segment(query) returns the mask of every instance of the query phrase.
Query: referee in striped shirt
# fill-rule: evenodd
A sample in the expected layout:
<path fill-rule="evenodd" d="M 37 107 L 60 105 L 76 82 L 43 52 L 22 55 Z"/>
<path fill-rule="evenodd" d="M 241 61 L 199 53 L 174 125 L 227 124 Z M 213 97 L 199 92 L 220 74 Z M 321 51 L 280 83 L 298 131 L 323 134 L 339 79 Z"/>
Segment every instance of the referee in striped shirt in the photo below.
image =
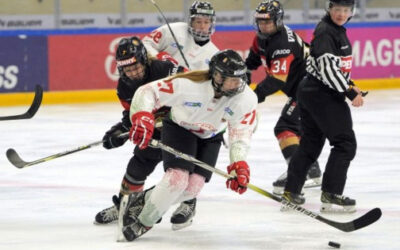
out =
<path fill-rule="evenodd" d="M 305 199 L 300 194 L 305 181 L 307 172 L 310 165 L 317 160 L 327 138 L 331 146 L 331 150 L 322 180 L 321 211 L 333 204 L 343 207 L 355 207 L 355 200 L 343 196 L 347 173 L 350 162 L 355 156 L 357 147 L 355 135 L 352 126 L 352 119 L 349 107 L 345 100 L 347 96 L 355 108 L 363 105 L 363 99 L 361 91 L 354 84 L 350 78 L 352 63 L 352 48 L 343 25 L 347 23 L 354 14 L 355 6 L 355 0 L 329 0 L 326 9 L 327 13 L 318 24 L 314 32 L 314 37 L 311 43 L 311 49 L 306 68 L 307 74 L 300 84 L 297 94 L 298 98 L 303 133 L 300 144 L 289 165 L 288 174 L 288 180 L 283 198 L 298 204 L 304 203 Z"/>

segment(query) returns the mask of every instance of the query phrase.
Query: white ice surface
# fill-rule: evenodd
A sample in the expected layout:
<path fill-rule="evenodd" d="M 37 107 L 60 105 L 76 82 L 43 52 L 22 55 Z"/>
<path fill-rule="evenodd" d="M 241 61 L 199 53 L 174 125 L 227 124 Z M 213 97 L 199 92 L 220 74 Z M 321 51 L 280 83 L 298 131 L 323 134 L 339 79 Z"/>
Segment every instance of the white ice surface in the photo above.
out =
<path fill-rule="evenodd" d="M 129 142 L 121 148 L 108 151 L 99 146 L 23 169 L 17 169 L 8 162 L 5 153 L 8 148 L 14 148 L 24 160 L 30 161 L 68 150 L 100 140 L 106 130 L 120 119 L 121 108 L 118 103 L 71 105 L 43 105 L 32 120 L 0 121 L 0 250 L 25 250 L 36 249 L 40 250 L 113 249 L 233 249 L 330 249 L 328 241 L 341 242 L 341 249 L 400 249 L 400 90 L 370 91 L 363 108 L 352 108 L 354 126 L 358 141 L 357 155 L 349 170 L 345 194 L 357 199 L 358 213 L 351 215 L 325 215 L 330 219 L 348 221 L 360 216 L 376 206 L 383 210 L 383 217 L 376 223 L 366 228 L 350 233 L 344 233 L 309 217 L 292 212 L 280 213 L 278 203 L 249 189 L 243 196 L 225 189 L 225 179 L 215 175 L 202 191 L 198 198 L 197 214 L 191 227 L 178 231 L 171 231 L 169 219 L 175 207 L 171 208 L 164 217 L 162 222 L 136 241 L 128 243 L 115 242 L 116 225 L 99 226 L 93 225 L 94 216 L 98 211 L 111 205 L 111 196 L 117 192 L 133 147 Z M 286 168 L 273 132 L 273 128 L 285 101 L 285 96 L 273 96 L 260 106 L 261 116 L 260 125 L 254 137 L 248 161 L 251 168 L 251 182 L 272 192 L 272 183 Z M 320 191 L 316 188 L 306 190 L 306 208 L 318 212 Z M 27 107 L 0 107 L 0 116 L 23 113 Z M 164 174 L 160 165 L 146 182 L 147 187 L 157 183 Z M 228 161 L 227 150 L 222 148 L 217 167 L 225 170 Z M 327 143 L 319 161 L 323 169 L 329 148 Z"/>

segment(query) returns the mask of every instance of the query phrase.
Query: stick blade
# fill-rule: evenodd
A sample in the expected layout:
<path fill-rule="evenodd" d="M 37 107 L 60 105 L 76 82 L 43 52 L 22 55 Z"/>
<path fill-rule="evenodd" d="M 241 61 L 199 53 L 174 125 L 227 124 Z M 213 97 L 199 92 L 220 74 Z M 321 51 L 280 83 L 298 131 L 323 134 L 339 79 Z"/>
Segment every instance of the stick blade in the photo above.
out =
<path fill-rule="evenodd" d="M 28 115 L 24 118 L 30 119 L 28 118 L 32 118 L 35 115 L 39 108 L 41 104 L 43 97 L 43 89 L 40 85 L 36 85 L 35 90 L 35 94 L 34 99 L 31 106 L 30 107 L 26 113 Z"/>
<path fill-rule="evenodd" d="M 23 168 L 28 165 L 28 163 L 22 160 L 18 154 L 14 149 L 11 148 L 6 151 L 6 155 L 11 164 L 18 168 Z"/>
<path fill-rule="evenodd" d="M 359 229 L 367 226 L 375 222 L 381 218 L 382 213 L 380 208 L 375 208 L 371 210 L 363 216 L 355 220 L 354 221 L 354 230 L 358 230 Z"/>
<path fill-rule="evenodd" d="M 35 95 L 30 107 L 29 108 L 25 113 L 17 115 L 5 116 L 0 117 L 0 121 L 12 120 L 29 119 L 33 117 L 35 115 L 39 108 L 41 104 L 43 96 L 43 89 L 40 85 L 36 85 L 35 90 Z"/>

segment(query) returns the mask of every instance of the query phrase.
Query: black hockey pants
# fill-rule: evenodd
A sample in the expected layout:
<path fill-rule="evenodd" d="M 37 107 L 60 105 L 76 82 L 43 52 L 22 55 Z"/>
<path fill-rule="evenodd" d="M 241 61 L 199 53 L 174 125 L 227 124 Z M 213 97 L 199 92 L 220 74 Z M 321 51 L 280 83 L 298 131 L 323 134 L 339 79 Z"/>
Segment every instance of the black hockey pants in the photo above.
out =
<path fill-rule="evenodd" d="M 354 132 L 352 128 L 352 119 L 350 110 L 348 104 L 344 101 L 344 96 L 330 89 L 313 78 L 306 76 L 300 84 L 297 95 L 303 133 L 300 144 L 289 165 L 288 174 L 288 181 L 285 190 L 298 194 L 300 193 L 305 181 L 307 172 L 309 167 L 319 156 L 327 138 L 331 146 L 331 151 L 326 165 L 322 183 L 322 190 L 328 192 L 338 194 L 342 194 L 346 183 L 347 173 L 350 162 L 354 157 L 356 152 L 356 140 Z"/>

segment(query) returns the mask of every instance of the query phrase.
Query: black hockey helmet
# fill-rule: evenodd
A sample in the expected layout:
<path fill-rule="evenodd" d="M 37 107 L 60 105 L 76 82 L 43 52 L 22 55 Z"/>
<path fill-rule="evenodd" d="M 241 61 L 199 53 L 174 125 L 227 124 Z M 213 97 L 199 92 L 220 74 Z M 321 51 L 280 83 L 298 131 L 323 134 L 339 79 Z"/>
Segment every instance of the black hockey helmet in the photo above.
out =
<path fill-rule="evenodd" d="M 235 95 L 243 91 L 246 85 L 247 79 L 246 75 L 247 69 L 245 62 L 239 54 L 232 50 L 229 49 L 217 52 L 211 59 L 209 65 L 209 73 L 212 80 L 212 85 L 216 93 L 222 94 L 222 95 L 230 97 Z M 239 87 L 235 89 L 226 91 L 222 91 L 223 84 L 226 78 L 227 77 L 231 77 L 240 78 L 241 83 Z M 220 74 L 222 78 L 222 83 L 217 83 L 214 78 L 216 73 Z"/>
<path fill-rule="evenodd" d="M 211 35 L 214 33 L 215 29 L 215 24 L 216 20 L 215 15 L 215 11 L 212 6 L 211 3 L 204 1 L 194 1 L 189 10 L 189 22 L 188 29 L 189 33 L 193 35 L 194 39 L 197 41 L 205 41 L 209 40 Z M 209 17 L 211 22 L 211 26 L 210 27 L 207 34 L 200 32 L 197 31 L 192 28 L 192 22 L 195 17 L 198 17 L 201 16 Z"/>
<path fill-rule="evenodd" d="M 127 66 L 132 65 L 139 62 L 145 67 L 147 66 L 148 62 L 147 50 L 139 38 L 135 36 L 127 38 L 122 38 L 119 43 L 116 53 L 116 61 L 118 70 L 121 76 L 123 75 L 123 67 Z"/>
<path fill-rule="evenodd" d="M 334 5 L 347 6 L 352 8 L 352 15 L 349 19 L 349 20 L 355 15 L 356 9 L 355 0 L 328 0 L 326 3 L 326 11 L 329 12 L 329 9 Z"/>
<path fill-rule="evenodd" d="M 344 6 L 349 6 L 353 7 L 355 4 L 355 0 L 329 0 L 330 4 L 336 4 Z"/>
<path fill-rule="evenodd" d="M 284 11 L 282 6 L 280 2 L 275 0 L 268 0 L 260 3 L 255 10 L 254 19 L 254 25 L 257 31 L 257 35 L 261 38 L 267 38 L 272 34 L 266 34 L 261 32 L 258 26 L 258 21 L 261 20 L 273 20 L 275 25 L 276 25 L 277 30 L 282 30 L 284 27 L 283 21 Z"/>

